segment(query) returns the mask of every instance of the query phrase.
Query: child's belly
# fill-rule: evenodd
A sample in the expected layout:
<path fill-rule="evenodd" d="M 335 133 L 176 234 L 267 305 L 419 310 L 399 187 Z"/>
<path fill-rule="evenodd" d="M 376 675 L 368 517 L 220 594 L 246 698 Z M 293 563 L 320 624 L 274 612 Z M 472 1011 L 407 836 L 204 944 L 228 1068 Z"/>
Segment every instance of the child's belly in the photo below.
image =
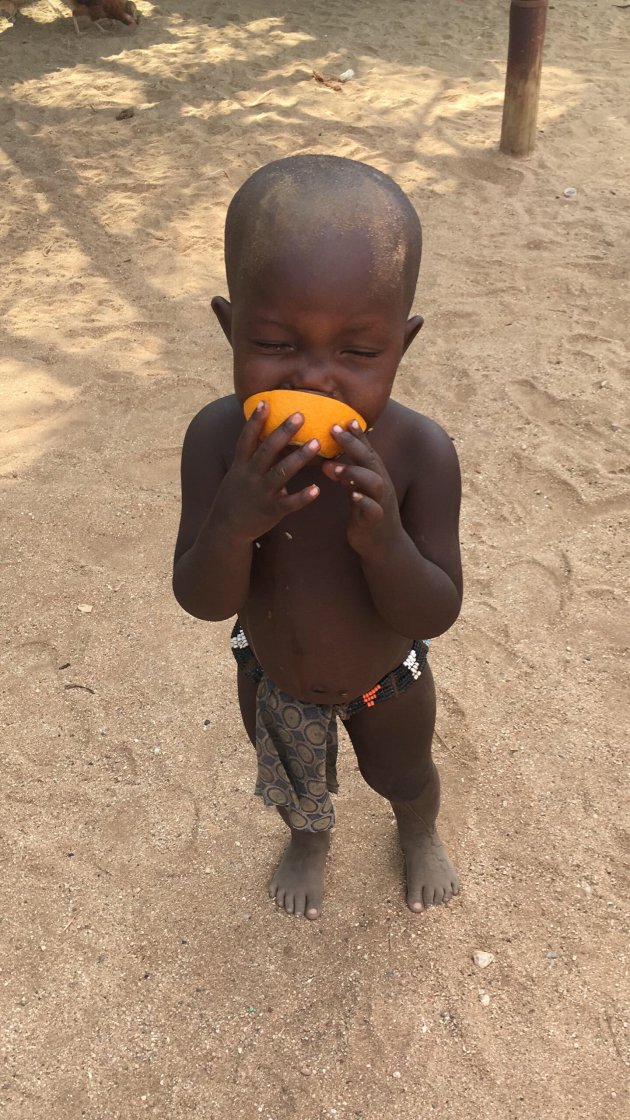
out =
<path fill-rule="evenodd" d="M 302 700 L 322 704 L 344 704 L 366 691 L 402 662 L 412 646 L 412 639 L 392 631 L 374 608 L 358 557 L 347 544 L 345 529 L 347 513 L 344 505 L 341 518 L 306 517 L 313 509 L 289 519 L 263 539 L 254 557 L 251 596 L 240 618 L 253 649 L 265 672 L 285 691 Z"/>

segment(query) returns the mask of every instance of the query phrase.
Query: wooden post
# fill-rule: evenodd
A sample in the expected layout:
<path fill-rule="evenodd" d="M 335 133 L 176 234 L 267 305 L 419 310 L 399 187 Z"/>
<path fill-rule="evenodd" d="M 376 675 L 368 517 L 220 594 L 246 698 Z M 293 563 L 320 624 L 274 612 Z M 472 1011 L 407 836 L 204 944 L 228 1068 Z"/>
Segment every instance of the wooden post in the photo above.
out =
<path fill-rule="evenodd" d="M 511 0 L 509 20 L 509 38 L 507 68 L 500 149 L 504 153 L 515 156 L 528 156 L 535 146 L 536 126 L 546 19 L 549 0 Z"/>

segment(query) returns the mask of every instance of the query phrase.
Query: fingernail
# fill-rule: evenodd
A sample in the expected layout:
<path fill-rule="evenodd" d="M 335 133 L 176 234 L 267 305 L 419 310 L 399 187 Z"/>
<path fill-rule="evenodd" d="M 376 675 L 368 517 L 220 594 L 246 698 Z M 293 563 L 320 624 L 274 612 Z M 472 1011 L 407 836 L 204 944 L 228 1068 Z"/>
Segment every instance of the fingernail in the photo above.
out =
<path fill-rule="evenodd" d="M 302 422 L 303 418 L 301 413 L 294 413 L 290 418 L 290 422 L 293 424 L 297 424 Z"/>
<path fill-rule="evenodd" d="M 260 413 L 264 407 L 265 405 L 265 401 L 260 401 L 256 406 L 255 411 L 256 413 Z"/>
<path fill-rule="evenodd" d="M 335 475 L 338 476 L 343 472 L 344 468 L 342 465 L 337 465 L 339 466 L 335 466 L 334 471 Z"/>
<path fill-rule="evenodd" d="M 337 424 L 333 425 L 332 431 L 336 434 L 340 434 L 343 432 L 343 428 L 340 425 Z"/>
<path fill-rule="evenodd" d="M 317 439 L 313 439 L 307 444 L 307 448 L 312 451 L 319 449 L 320 445 L 319 441 Z"/>
<path fill-rule="evenodd" d="M 352 429 L 356 431 L 361 431 L 360 426 L 357 420 L 355 419 L 351 421 L 351 425 Z"/>
<path fill-rule="evenodd" d="M 319 493 L 319 487 L 315 486 L 312 486 L 309 491 L 310 495 L 313 496 L 317 496 Z"/>

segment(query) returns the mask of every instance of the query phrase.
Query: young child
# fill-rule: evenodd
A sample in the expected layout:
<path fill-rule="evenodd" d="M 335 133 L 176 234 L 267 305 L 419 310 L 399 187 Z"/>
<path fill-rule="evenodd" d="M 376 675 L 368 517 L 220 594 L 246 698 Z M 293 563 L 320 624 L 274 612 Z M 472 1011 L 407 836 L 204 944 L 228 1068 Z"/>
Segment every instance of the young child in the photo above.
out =
<path fill-rule="evenodd" d="M 439 804 L 439 778 L 431 756 L 436 696 L 427 657 L 428 640 L 452 627 L 461 607 L 462 583 L 458 530 L 461 477 L 452 441 L 436 423 L 390 398 L 399 362 L 424 323 L 419 315 L 409 317 L 421 259 L 421 224 L 408 198 L 388 176 L 362 163 L 331 156 L 300 156 L 274 162 L 254 173 L 233 198 L 226 221 L 225 256 L 230 301 L 216 296 L 211 305 L 233 351 L 234 394 L 206 405 L 190 423 L 182 453 L 182 513 L 174 560 L 173 592 L 183 609 L 205 621 L 239 617 L 232 636 L 242 720 L 259 758 L 256 792 L 277 810 L 290 831 L 289 843 L 268 892 L 287 913 L 318 919 L 322 906 L 325 866 L 334 816 L 330 793 L 336 791 L 337 715 L 344 721 L 365 781 L 392 804 L 405 857 L 408 907 L 415 912 L 452 898 L 460 884 L 435 827 Z M 329 396 L 354 408 L 368 422 L 366 435 L 355 422 L 331 426 L 340 457 L 323 460 L 316 439 L 295 448 L 304 416 L 295 412 L 268 436 L 261 438 L 269 406 L 264 400 L 245 423 L 242 404 L 251 394 L 289 388 Z"/>

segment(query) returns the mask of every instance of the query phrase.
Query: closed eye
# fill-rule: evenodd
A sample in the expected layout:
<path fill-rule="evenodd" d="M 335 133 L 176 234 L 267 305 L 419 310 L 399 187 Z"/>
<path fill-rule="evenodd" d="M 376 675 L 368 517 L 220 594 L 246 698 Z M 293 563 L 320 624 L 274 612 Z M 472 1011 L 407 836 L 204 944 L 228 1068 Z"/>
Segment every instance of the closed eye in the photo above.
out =
<path fill-rule="evenodd" d="M 254 344 L 258 347 L 265 350 L 277 352 L 287 350 L 292 348 L 290 344 L 286 343 L 268 341 L 264 340 L 255 340 Z"/>
<path fill-rule="evenodd" d="M 346 353 L 356 356 L 369 359 L 378 357 L 380 352 L 376 351 L 371 351 L 351 349 L 346 351 Z"/>

